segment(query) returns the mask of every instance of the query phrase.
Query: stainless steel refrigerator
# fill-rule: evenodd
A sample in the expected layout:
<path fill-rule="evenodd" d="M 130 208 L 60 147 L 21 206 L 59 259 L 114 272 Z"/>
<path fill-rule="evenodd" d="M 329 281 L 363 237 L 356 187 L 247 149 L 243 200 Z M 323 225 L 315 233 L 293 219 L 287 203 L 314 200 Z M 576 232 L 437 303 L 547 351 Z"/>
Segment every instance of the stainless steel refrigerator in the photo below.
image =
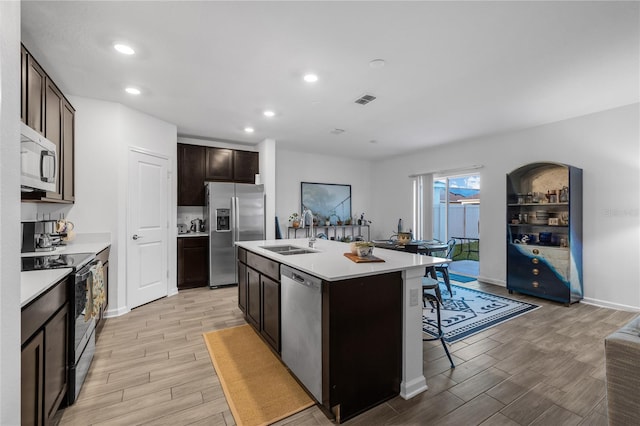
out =
<path fill-rule="evenodd" d="M 237 250 L 235 246 L 235 241 L 265 240 L 265 198 L 263 185 L 219 182 L 206 182 L 207 204 L 207 221 L 209 232 L 209 286 L 213 288 L 226 285 L 237 284 Z"/>

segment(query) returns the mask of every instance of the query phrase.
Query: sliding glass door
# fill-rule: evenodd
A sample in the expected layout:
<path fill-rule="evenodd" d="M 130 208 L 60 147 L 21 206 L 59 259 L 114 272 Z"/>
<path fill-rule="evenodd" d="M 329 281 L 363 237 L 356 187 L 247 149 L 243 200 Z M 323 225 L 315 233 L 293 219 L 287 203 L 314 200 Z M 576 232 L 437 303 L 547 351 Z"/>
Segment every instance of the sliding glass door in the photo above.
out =
<path fill-rule="evenodd" d="M 474 261 L 471 263 L 465 262 L 471 269 L 467 271 L 459 271 L 472 275 L 477 275 L 479 256 L 480 175 L 475 174 L 470 175 L 439 177 L 433 179 L 433 237 L 441 241 L 447 241 L 453 237 L 456 241 L 456 247 L 453 258 L 457 261 Z M 457 266 L 452 264 L 450 269 L 455 270 Z"/>

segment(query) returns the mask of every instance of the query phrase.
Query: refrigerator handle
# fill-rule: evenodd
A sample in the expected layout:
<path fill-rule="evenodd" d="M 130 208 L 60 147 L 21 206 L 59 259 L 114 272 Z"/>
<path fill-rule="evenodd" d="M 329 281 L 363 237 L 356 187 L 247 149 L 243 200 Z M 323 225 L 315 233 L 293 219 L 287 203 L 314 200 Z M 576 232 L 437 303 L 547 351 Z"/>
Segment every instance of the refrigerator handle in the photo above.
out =
<path fill-rule="evenodd" d="M 234 238 L 236 242 L 240 240 L 240 224 L 239 203 L 239 198 L 235 196 L 234 200 L 235 204 L 235 234 Z"/>

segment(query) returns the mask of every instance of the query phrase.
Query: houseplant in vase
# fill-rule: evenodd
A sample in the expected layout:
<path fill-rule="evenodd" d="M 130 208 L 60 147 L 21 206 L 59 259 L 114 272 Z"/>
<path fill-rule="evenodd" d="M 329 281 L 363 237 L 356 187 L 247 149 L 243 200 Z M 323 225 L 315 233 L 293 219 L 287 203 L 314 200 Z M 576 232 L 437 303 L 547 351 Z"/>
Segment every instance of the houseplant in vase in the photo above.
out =
<path fill-rule="evenodd" d="M 298 213 L 296 212 L 295 212 L 290 215 L 289 220 L 291 223 L 293 228 L 298 228 L 300 225 L 300 218 Z"/>

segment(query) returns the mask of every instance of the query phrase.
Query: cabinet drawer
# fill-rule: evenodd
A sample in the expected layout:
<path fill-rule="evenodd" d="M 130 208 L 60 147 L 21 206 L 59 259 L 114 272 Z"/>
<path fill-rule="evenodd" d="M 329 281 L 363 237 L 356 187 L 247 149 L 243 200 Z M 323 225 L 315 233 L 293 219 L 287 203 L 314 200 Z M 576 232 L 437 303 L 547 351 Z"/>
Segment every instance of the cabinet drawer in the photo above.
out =
<path fill-rule="evenodd" d="M 68 277 L 56 284 L 45 293 L 29 305 L 22 310 L 21 317 L 21 344 L 23 344 L 39 329 L 40 329 L 55 312 L 67 302 L 67 284 L 70 278 Z"/>
<path fill-rule="evenodd" d="M 279 282 L 280 280 L 280 265 L 279 263 L 255 254 L 251 252 L 246 253 L 247 265 L 267 276 Z"/>
<path fill-rule="evenodd" d="M 238 247 L 238 260 L 246 264 L 247 262 L 247 250 L 240 247 Z"/>
<path fill-rule="evenodd" d="M 205 236 L 201 237 L 188 237 L 180 238 L 180 242 L 182 243 L 182 247 L 186 248 L 203 247 L 207 247 L 208 245 L 209 238 Z"/>

